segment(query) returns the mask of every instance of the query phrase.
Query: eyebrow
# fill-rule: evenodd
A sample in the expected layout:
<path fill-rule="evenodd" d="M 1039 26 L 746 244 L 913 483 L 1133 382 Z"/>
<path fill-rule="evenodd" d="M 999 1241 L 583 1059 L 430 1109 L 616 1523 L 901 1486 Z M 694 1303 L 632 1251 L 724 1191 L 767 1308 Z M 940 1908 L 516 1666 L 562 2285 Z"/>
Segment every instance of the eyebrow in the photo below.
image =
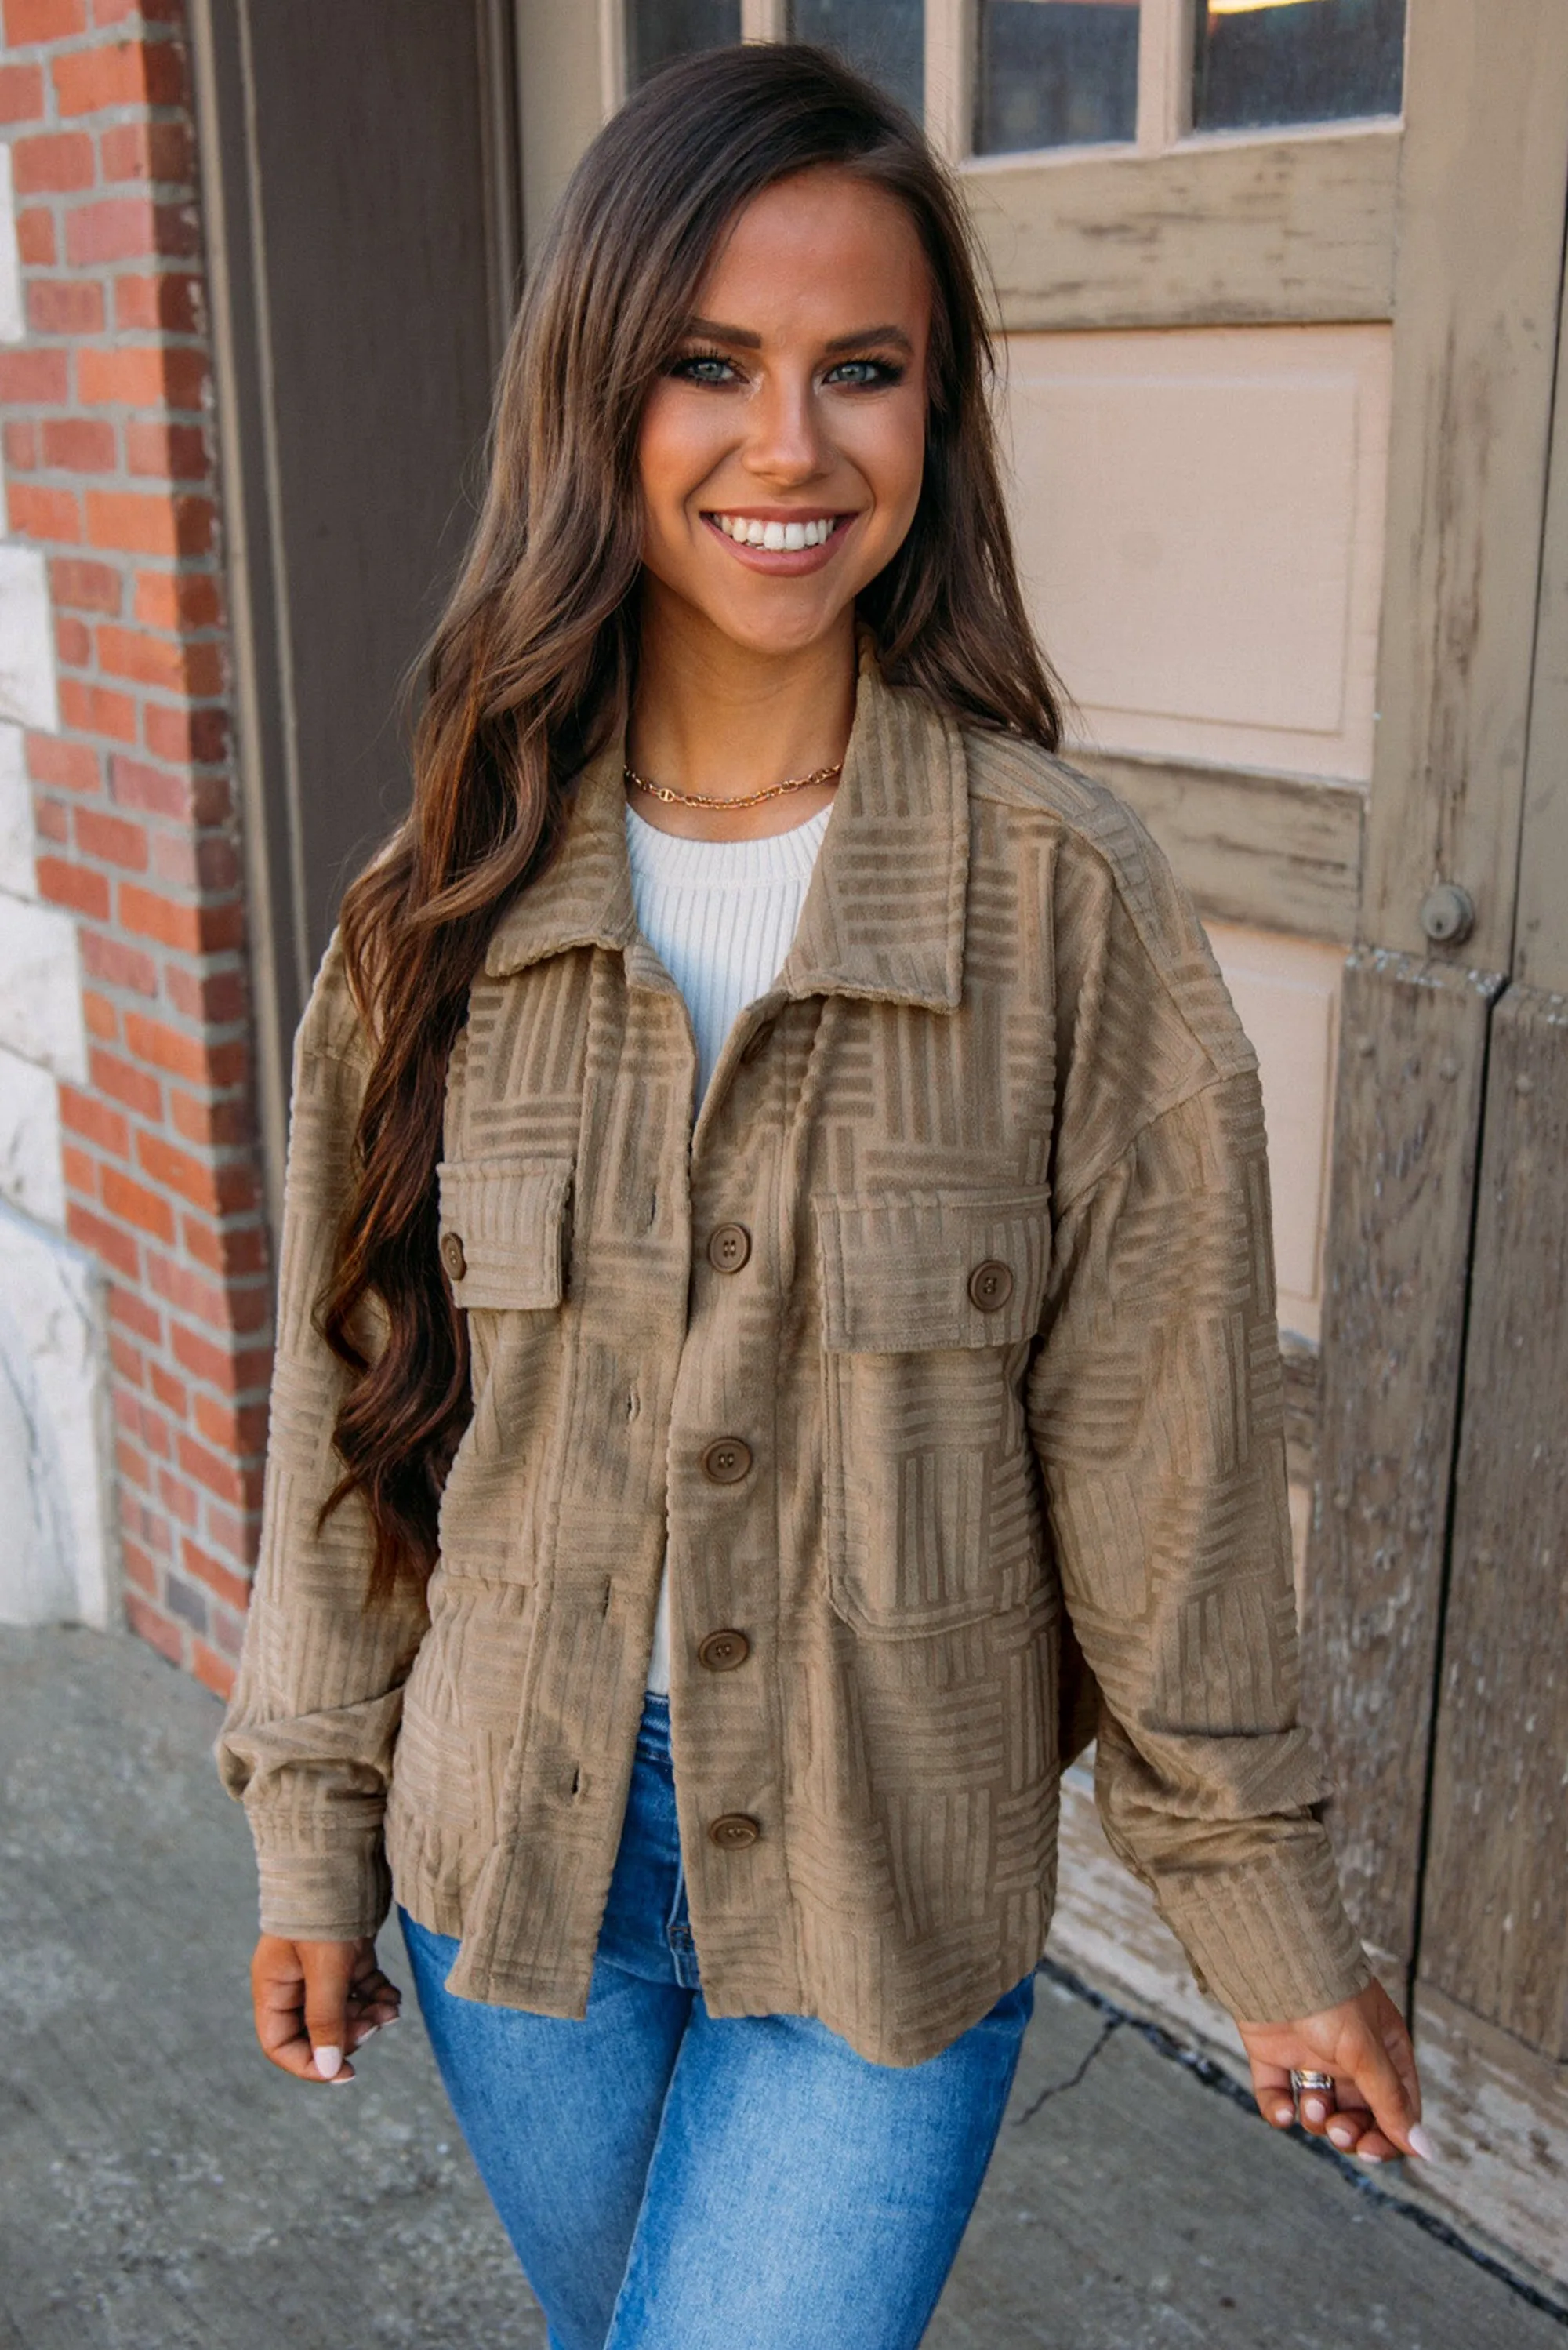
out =
<path fill-rule="evenodd" d="M 909 337 L 897 325 L 885 324 L 833 338 L 823 347 L 826 356 L 873 344 L 894 347 L 912 357 L 913 346 Z M 687 333 L 734 348 L 761 349 L 763 339 L 759 334 L 741 328 L 694 317 L 688 321 Z"/>

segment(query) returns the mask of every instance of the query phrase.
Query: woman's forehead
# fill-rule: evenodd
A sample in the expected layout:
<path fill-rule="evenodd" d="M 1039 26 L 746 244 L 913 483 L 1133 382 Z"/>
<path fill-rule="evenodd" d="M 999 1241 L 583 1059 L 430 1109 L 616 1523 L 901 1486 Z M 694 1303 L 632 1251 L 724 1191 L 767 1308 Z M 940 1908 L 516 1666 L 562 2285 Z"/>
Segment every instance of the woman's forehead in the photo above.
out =
<path fill-rule="evenodd" d="M 706 321 L 721 321 L 763 335 L 809 325 L 828 340 L 839 333 L 859 334 L 883 324 L 898 324 L 910 337 L 929 317 L 929 274 L 915 224 L 899 198 L 848 171 L 819 166 L 774 183 L 742 206 L 705 274 L 693 308 Z"/>

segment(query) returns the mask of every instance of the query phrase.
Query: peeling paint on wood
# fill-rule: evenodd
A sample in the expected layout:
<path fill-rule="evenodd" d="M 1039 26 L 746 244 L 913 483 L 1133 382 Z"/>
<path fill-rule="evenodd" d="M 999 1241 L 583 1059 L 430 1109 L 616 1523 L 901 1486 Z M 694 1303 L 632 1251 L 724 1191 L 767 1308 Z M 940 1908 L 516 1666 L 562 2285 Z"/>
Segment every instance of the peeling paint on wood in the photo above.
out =
<path fill-rule="evenodd" d="M 1568 1587 L 1568 997 L 1516 988 L 1504 996 L 1493 1018 L 1449 1584 L 1437 1726 L 1429 1848 L 1421 1929 L 1421 1978 L 1552 2059 L 1568 2058 L 1568 1649 L 1563 1596 Z M 1568 2234 L 1568 2171 L 1563 2172 L 1562 2217 Z"/>
<path fill-rule="evenodd" d="M 1511 0 L 1506 41 L 1495 38 L 1496 0 L 1426 0 L 1411 12 L 1406 94 L 1407 128 L 1400 169 L 1392 429 L 1377 739 L 1369 819 L 1361 936 L 1414 953 L 1428 952 L 1419 905 L 1436 881 L 1456 881 L 1475 900 L 1477 927 L 1455 959 L 1506 971 L 1512 949 L 1515 875 L 1568 173 L 1568 54 L 1560 0 Z"/>
<path fill-rule="evenodd" d="M 1241 323 L 1311 323 L 1386 319 L 1392 315 L 1399 128 L 1383 125 L 1336 135 L 1189 144 L 1161 154 L 985 160 L 964 170 L 961 179 L 995 283 L 1001 323 L 1009 330 Z"/>
<path fill-rule="evenodd" d="M 1075 763 L 1115 790 L 1146 822 L 1204 915 L 1255 924 L 1299 936 L 1350 942 L 1355 935 L 1366 793 L 1357 786 L 1190 762 L 1074 750 Z"/>
<path fill-rule="evenodd" d="M 1568 2282 L 1568 2067 L 1550 2063 L 1426 1983 L 1417 1991 L 1414 2026 L 1425 2094 L 1424 2116 L 1439 2157 L 1421 2176 L 1424 2199 L 1445 2203 L 1561 2282 Z"/>
<path fill-rule="evenodd" d="M 1303 1627 L 1303 1711 L 1324 1737 L 1337 1791 L 1330 1819 L 1353 1917 L 1368 1945 L 1407 1967 L 1412 1953 L 1463 1329 L 1476 1152 L 1489 1013 L 1498 979 L 1365 948 L 1350 956 L 1345 978 L 1324 1317 L 1320 1450 Z"/>

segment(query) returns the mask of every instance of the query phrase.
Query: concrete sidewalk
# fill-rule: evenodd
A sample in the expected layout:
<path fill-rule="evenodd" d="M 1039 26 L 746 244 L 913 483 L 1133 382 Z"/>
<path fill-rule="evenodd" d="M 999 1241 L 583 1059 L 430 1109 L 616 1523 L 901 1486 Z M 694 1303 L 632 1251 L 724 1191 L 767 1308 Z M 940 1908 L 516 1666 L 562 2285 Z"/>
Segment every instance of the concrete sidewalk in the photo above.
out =
<path fill-rule="evenodd" d="M 244 1993 L 254 1905 L 248 1840 L 210 1766 L 218 1706 L 137 1641 L 79 1630 L 0 1634 L 0 2350 L 542 2350 L 545 2332 L 441 2097 L 411 1998 L 404 2023 L 367 2049 L 358 2086 L 332 2098 L 300 2092 L 265 2066 L 253 2044 Z M 928 2341 L 929 2350 L 1340 2350 L 1352 2340 L 1390 2350 L 1568 2350 L 1564 2322 L 1325 2155 L 1268 2131 L 1230 2090 L 1064 1981 L 1044 1976 L 1020 2081 L 981 2205 Z M 389 1970 L 407 1978 L 391 1936 Z"/>

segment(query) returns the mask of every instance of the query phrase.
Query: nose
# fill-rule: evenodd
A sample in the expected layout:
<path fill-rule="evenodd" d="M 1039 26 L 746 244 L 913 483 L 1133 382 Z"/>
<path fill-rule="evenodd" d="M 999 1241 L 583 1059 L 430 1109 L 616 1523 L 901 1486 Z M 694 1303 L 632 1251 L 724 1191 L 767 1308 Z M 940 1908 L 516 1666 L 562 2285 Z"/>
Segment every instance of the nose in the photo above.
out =
<path fill-rule="evenodd" d="M 753 477 L 781 484 L 798 485 L 824 473 L 831 461 L 810 377 L 797 382 L 771 379 L 760 390 L 748 421 L 749 430 L 742 461 Z"/>

